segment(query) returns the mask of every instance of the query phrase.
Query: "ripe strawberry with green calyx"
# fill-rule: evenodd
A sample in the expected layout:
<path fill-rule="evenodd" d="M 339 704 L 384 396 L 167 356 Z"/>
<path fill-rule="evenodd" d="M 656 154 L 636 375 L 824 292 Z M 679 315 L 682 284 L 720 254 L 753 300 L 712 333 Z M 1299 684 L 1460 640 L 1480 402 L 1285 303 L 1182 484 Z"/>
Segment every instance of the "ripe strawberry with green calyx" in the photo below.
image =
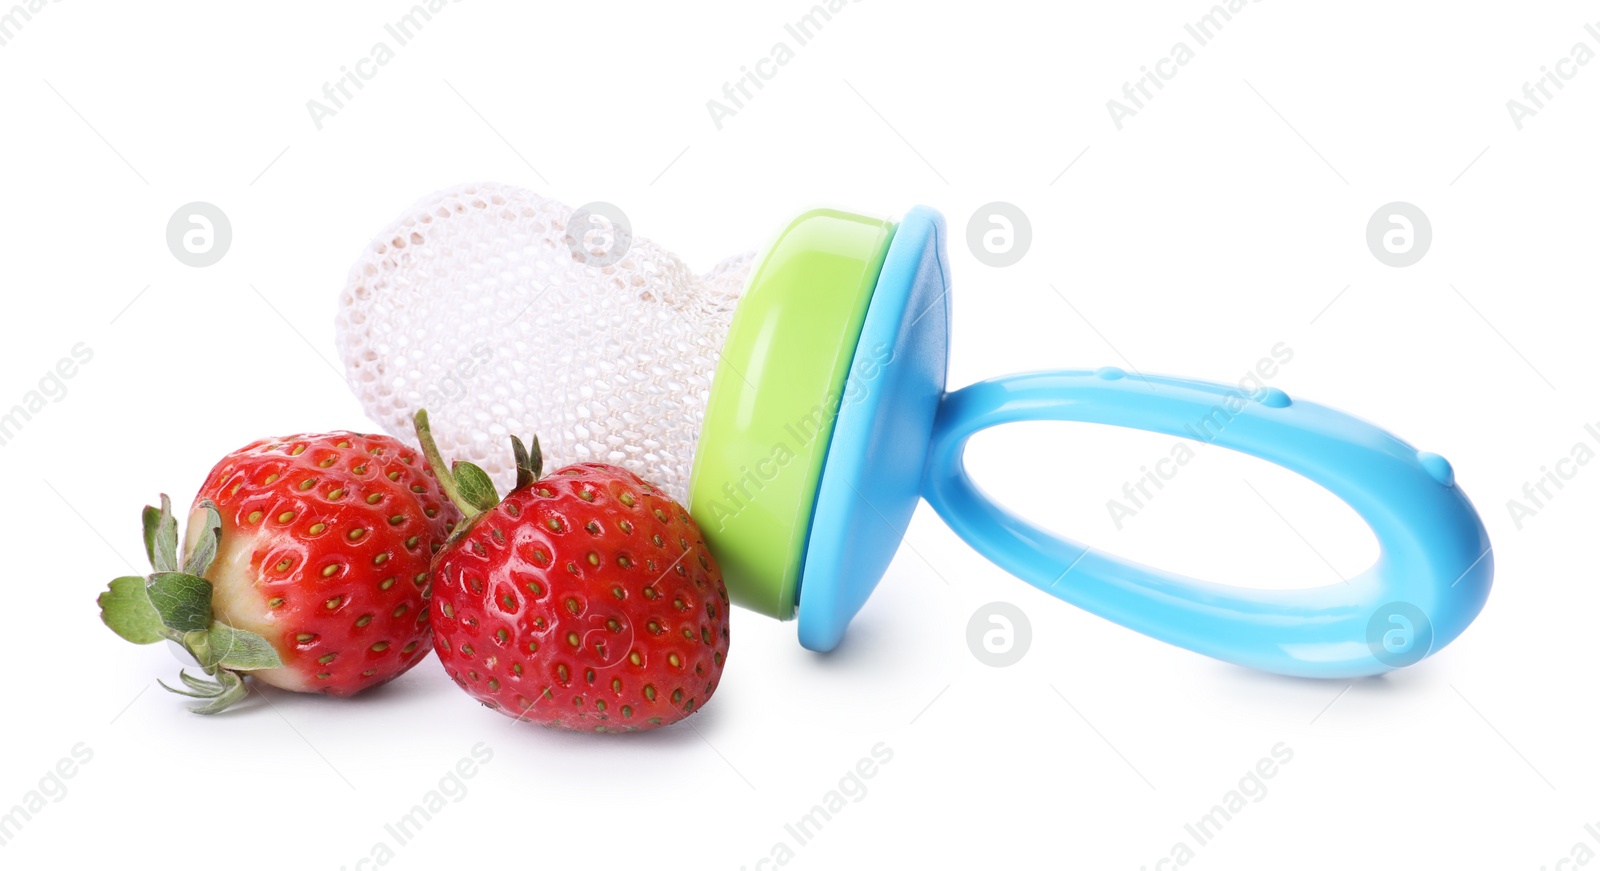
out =
<path fill-rule="evenodd" d="M 729 644 L 729 601 L 722 575 L 695 521 L 680 504 L 624 468 L 600 463 L 571 464 L 543 478 L 537 438 L 530 451 L 515 437 L 511 439 L 519 475 L 516 488 L 501 501 L 486 473 L 469 463 L 457 463 L 439 482 L 466 518 L 435 560 L 431 616 L 437 653 L 451 679 L 483 704 L 514 718 L 567 729 L 604 732 L 648 730 L 678 721 L 704 705 L 718 687 Z M 433 468 L 444 469 L 423 410 L 415 418 L 418 439 Z"/>
<path fill-rule="evenodd" d="M 222 459 L 211 472 L 196 499 L 180 556 L 176 521 L 167 496 L 144 512 L 145 545 L 154 572 L 149 578 L 119 577 L 99 599 L 102 620 L 121 637 L 138 645 L 172 640 L 193 655 L 206 677 L 180 672 L 182 687 L 163 687 L 200 700 L 196 713 L 219 713 L 247 695 L 246 675 L 282 689 L 347 696 L 393 679 L 420 661 L 431 647 L 427 602 L 431 561 L 460 517 L 417 452 L 389 437 L 336 432 L 256 441 Z"/>

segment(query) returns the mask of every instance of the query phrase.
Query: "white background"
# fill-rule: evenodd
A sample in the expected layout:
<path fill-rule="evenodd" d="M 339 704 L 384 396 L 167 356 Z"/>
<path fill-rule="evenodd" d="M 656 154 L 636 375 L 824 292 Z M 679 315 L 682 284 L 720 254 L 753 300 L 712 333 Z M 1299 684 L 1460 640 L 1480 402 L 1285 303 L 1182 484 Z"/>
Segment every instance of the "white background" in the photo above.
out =
<path fill-rule="evenodd" d="M 1205 2 L 1073 5 L 858 2 L 847 7 L 719 131 L 704 106 L 806 11 L 806 4 L 451 4 L 319 132 L 305 104 L 380 39 L 408 4 L 112 4 L 67 0 L 44 7 L 0 49 L 0 229 L 5 283 L 0 408 L 21 400 L 80 341 L 95 357 L 0 453 L 8 534 L 1 813 L 82 741 L 94 757 L 0 852 L 5 868 L 46 868 L 91 861 L 351 868 L 480 741 L 494 757 L 388 866 L 419 869 L 488 860 L 537 867 L 761 868 L 785 832 L 881 742 L 894 757 L 789 863 L 790 867 L 1152 868 L 1185 840 L 1198 868 L 1563 867 L 1600 817 L 1594 734 L 1597 466 L 1586 467 L 1519 531 L 1505 506 L 1596 423 L 1597 62 L 1587 65 L 1519 132 L 1504 105 L 1600 23 L 1595 4 L 1250 3 L 1119 132 L 1105 106 L 1207 11 Z M 366 240 L 423 193 L 471 179 L 516 183 L 575 204 L 604 199 L 697 268 L 762 243 L 791 216 L 814 204 L 889 215 L 923 202 L 949 215 L 956 247 L 952 385 L 1021 369 L 1112 365 L 1232 382 L 1281 341 L 1295 351 L 1272 384 L 1358 414 L 1450 459 L 1494 538 L 1497 582 L 1484 614 L 1455 644 L 1413 668 L 1356 684 L 1265 677 L 1160 644 L 1043 596 L 980 559 L 923 507 L 880 590 L 832 657 L 802 651 L 792 626 L 739 610 L 725 679 L 712 703 L 682 726 L 621 740 L 518 726 L 471 703 L 430 659 L 390 687 L 350 702 L 266 692 L 227 717 L 199 719 L 153 684 L 180 664 L 160 647 L 130 648 L 98 624 L 92 600 L 106 581 L 142 563 L 136 510 L 164 490 L 185 505 L 215 459 L 258 436 L 371 426 L 331 367 L 336 293 Z M 1105 507 L 1172 439 L 1060 424 L 1009 428 L 974 441 L 970 467 L 996 495 L 1088 543 L 1204 578 L 1261 586 L 1312 586 L 1364 569 L 1376 546 L 1355 515 L 1317 487 L 1266 465 L 1210 448 L 1119 531 Z M 1369 216 L 1396 199 L 1416 204 L 1432 218 L 1433 248 L 1409 269 L 1379 264 L 1363 240 Z M 1015 267 L 984 267 L 961 241 L 974 209 L 999 199 L 1031 217 L 1034 246 Z M 1032 620 L 1033 646 L 1015 667 L 987 668 L 966 647 L 968 617 L 992 600 L 1015 602 Z M 182 266 L 164 244 L 168 217 L 199 199 L 231 216 L 234 246 L 215 267 Z M 1185 832 L 1281 741 L 1294 757 L 1202 848 Z"/>

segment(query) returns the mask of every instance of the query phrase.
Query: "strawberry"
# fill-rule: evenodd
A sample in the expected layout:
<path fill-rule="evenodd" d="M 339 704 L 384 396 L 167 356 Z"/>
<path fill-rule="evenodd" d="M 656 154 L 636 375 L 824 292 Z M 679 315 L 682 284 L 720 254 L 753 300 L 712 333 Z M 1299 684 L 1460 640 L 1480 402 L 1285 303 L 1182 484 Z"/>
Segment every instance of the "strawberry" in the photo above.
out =
<path fill-rule="evenodd" d="M 519 472 L 516 488 L 501 501 L 487 475 L 475 465 L 458 463 L 439 482 L 467 518 L 435 560 L 431 616 L 437 653 L 451 679 L 484 705 L 518 719 L 572 730 L 639 731 L 674 723 L 706 703 L 718 686 L 729 644 L 729 600 L 721 573 L 696 523 L 682 506 L 625 468 L 599 463 L 570 464 L 543 478 L 537 438 L 530 453 L 516 437 L 511 438 Z M 417 436 L 434 468 L 443 468 L 423 411 L 416 415 Z"/>
<path fill-rule="evenodd" d="M 168 497 L 144 511 L 145 544 L 154 572 L 149 578 L 118 577 L 99 598 L 102 620 L 126 640 L 145 645 L 165 639 L 182 644 L 210 678 L 179 673 L 185 689 L 165 688 L 203 701 L 193 710 L 210 715 L 245 697 L 244 674 L 286 690 L 347 696 L 393 679 L 420 661 L 431 647 L 427 605 L 430 561 L 460 517 L 429 469 L 410 448 L 390 437 L 334 432 L 255 441 L 221 459 L 196 495 L 180 565 L 176 524 Z"/>

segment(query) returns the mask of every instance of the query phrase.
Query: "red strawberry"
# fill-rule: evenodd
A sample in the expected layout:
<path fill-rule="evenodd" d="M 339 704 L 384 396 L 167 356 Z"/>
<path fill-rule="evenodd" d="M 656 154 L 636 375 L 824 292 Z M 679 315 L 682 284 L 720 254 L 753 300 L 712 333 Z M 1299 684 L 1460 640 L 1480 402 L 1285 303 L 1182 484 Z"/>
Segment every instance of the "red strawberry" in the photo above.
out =
<path fill-rule="evenodd" d="M 398 677 L 425 656 L 430 645 L 427 605 L 430 561 L 461 516 L 443 496 L 430 468 L 406 445 L 389 437 L 337 432 L 257 441 L 224 457 L 209 474 L 190 515 L 182 566 L 178 564 L 177 525 L 165 494 L 160 508 L 145 508 L 145 542 L 155 575 L 118 578 L 99 599 L 104 622 L 125 639 L 146 645 L 166 638 L 184 645 L 211 679 L 180 673 L 186 688 L 169 690 L 205 700 L 195 711 L 214 714 L 245 696 L 242 672 L 286 690 L 347 696 Z"/>
<path fill-rule="evenodd" d="M 543 479 L 537 439 L 531 455 L 513 436 L 519 474 L 517 487 L 501 502 L 483 470 L 462 462 L 440 480 L 447 494 L 459 504 L 468 520 L 435 559 L 431 616 L 438 655 L 452 679 L 480 702 L 509 716 L 573 730 L 628 731 L 652 729 L 686 717 L 710 698 L 718 685 L 729 644 L 729 602 L 723 578 L 695 522 L 683 507 L 626 469 L 599 463 L 572 464 Z M 415 419 L 424 451 L 436 468 L 443 468 L 423 411 Z"/>

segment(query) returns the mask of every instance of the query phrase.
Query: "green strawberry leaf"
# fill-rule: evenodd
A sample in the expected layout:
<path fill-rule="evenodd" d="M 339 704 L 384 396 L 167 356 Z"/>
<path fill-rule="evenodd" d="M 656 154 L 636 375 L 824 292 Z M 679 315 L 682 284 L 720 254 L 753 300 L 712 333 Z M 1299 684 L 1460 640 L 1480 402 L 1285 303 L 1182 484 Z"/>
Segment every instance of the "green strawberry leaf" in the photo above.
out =
<path fill-rule="evenodd" d="M 249 693 L 242 680 L 235 672 L 221 670 L 217 676 L 222 692 L 209 702 L 190 708 L 193 713 L 204 715 L 210 715 L 219 713 L 243 699 Z"/>
<path fill-rule="evenodd" d="M 111 582 L 107 591 L 100 594 L 98 601 L 102 621 L 117 634 L 126 640 L 136 644 L 151 644 L 162 640 L 164 624 L 161 616 L 153 605 L 147 592 L 144 578 L 131 576 L 117 578 Z"/>
<path fill-rule="evenodd" d="M 199 524 L 192 520 L 185 536 L 188 547 L 188 555 L 184 565 L 184 571 L 190 575 L 204 576 L 215 557 L 220 543 L 221 527 L 220 513 L 216 505 L 208 499 L 201 503 L 204 527 L 200 529 L 194 528 Z"/>
<path fill-rule="evenodd" d="M 196 697 L 212 698 L 222 693 L 223 687 L 215 681 L 192 676 L 185 670 L 180 670 L 180 679 L 184 684 L 196 693 L 204 694 Z"/>
<path fill-rule="evenodd" d="M 516 435 L 511 436 L 515 461 L 518 472 L 517 487 L 522 488 L 538 480 L 542 474 L 543 461 L 541 448 L 537 436 L 533 438 L 531 451 Z"/>
<path fill-rule="evenodd" d="M 197 699 L 207 700 L 216 698 L 224 692 L 224 688 L 220 684 L 192 677 L 185 671 L 180 671 L 180 678 L 189 689 L 181 689 L 170 686 L 158 679 L 158 684 L 171 693 Z"/>
<path fill-rule="evenodd" d="M 248 671 L 283 667 L 283 663 L 279 654 L 267 639 L 255 633 L 233 628 L 221 623 L 213 623 L 209 630 L 208 647 L 217 664 L 229 669 Z"/>
<path fill-rule="evenodd" d="M 478 466 L 468 462 L 458 462 L 453 465 L 451 470 L 462 498 L 480 512 L 490 510 L 499 503 L 500 498 L 488 474 Z"/>
<path fill-rule="evenodd" d="M 183 634 L 208 631 L 212 621 L 211 599 L 212 587 L 204 578 L 179 572 L 160 572 L 152 576 L 147 587 L 149 600 L 164 626 L 175 633 Z"/>
<path fill-rule="evenodd" d="M 160 508 L 146 505 L 142 512 L 143 539 L 148 559 L 154 569 L 156 558 L 156 542 L 161 516 Z"/>
<path fill-rule="evenodd" d="M 154 570 L 159 573 L 177 571 L 179 567 L 177 556 L 178 535 L 176 520 L 172 514 L 170 498 L 165 494 L 161 494 L 159 509 L 148 505 L 143 512 L 144 537 L 147 554 Z"/>

